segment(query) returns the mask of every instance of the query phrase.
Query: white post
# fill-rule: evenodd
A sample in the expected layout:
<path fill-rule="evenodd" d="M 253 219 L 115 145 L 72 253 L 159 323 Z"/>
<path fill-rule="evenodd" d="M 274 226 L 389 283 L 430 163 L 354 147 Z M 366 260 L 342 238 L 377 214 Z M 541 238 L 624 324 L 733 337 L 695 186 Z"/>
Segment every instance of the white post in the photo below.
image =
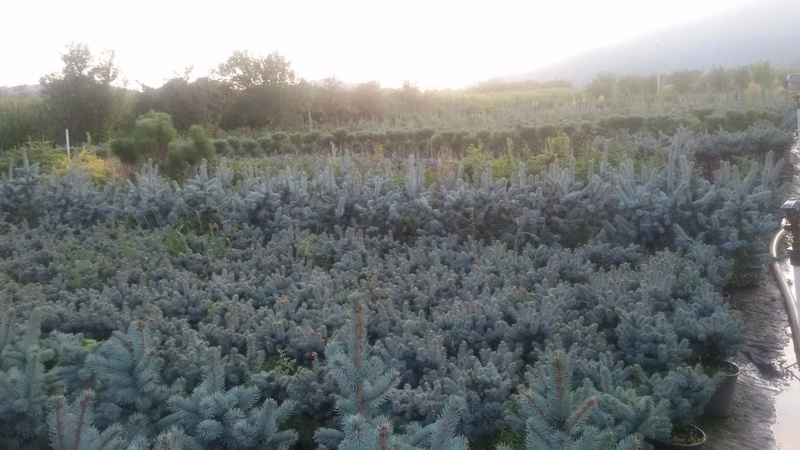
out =
<path fill-rule="evenodd" d="M 68 128 L 65 129 L 66 141 L 66 149 L 68 157 L 68 160 L 71 160 L 70 149 L 69 136 L 69 132 Z"/>
<path fill-rule="evenodd" d="M 798 129 L 797 127 L 798 133 L 798 139 L 800 142 L 800 106 L 798 106 L 798 108 L 796 112 L 797 114 L 797 121 Z M 798 100 L 799 102 L 800 100 L 800 99 Z"/>

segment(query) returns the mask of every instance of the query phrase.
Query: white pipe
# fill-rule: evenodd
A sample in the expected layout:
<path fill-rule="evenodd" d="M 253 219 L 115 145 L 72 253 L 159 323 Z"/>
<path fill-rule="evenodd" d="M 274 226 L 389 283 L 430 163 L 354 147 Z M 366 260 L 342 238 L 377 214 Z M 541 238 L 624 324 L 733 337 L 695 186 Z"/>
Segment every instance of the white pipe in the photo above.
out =
<path fill-rule="evenodd" d="M 800 284 L 798 283 L 800 280 L 800 266 L 793 266 L 793 270 L 795 293 L 794 298 L 796 307 L 800 312 L 800 303 L 798 303 L 798 299 L 800 299 Z"/>
<path fill-rule="evenodd" d="M 770 253 L 773 259 L 771 266 L 782 295 L 784 306 L 787 314 L 793 341 L 796 360 L 800 362 L 800 317 L 798 317 L 798 309 L 786 279 L 777 261 L 777 253 L 778 243 L 785 233 L 785 230 L 780 230 L 773 239 L 770 246 Z"/>

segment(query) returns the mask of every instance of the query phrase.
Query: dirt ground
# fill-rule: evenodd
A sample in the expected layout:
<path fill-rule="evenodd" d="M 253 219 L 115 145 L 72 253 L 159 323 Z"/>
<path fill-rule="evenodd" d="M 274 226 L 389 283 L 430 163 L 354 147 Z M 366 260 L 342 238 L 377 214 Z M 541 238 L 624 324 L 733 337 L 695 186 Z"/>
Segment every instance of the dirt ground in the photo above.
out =
<path fill-rule="evenodd" d="M 732 359 L 741 369 L 735 393 L 731 416 L 725 419 L 702 418 L 697 424 L 706 432 L 707 440 L 704 448 L 708 450 L 731 450 L 744 449 L 748 450 L 789 449 L 785 444 L 776 442 L 773 426 L 776 422 L 775 398 L 791 377 L 789 366 L 784 350 L 789 344 L 788 321 L 779 289 L 770 270 L 765 267 L 758 286 L 732 291 L 730 300 L 741 313 L 748 324 L 746 350 Z"/>

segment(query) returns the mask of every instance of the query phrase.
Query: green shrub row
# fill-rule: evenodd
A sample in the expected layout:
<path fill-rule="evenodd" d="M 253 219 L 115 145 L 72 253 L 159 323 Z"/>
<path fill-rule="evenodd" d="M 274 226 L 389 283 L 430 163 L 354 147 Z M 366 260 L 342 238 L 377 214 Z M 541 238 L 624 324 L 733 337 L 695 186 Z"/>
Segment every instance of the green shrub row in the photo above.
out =
<path fill-rule="evenodd" d="M 593 121 L 566 121 L 558 123 L 530 124 L 519 124 L 513 128 L 499 129 L 438 129 L 428 126 L 412 129 L 368 130 L 354 131 L 342 128 L 325 131 L 295 132 L 289 133 L 281 131 L 253 137 L 230 136 L 213 140 L 218 155 L 252 157 L 282 154 L 310 154 L 345 149 L 360 153 L 374 152 L 376 148 L 389 154 L 435 156 L 444 148 L 458 155 L 465 155 L 467 148 L 481 144 L 484 149 L 497 155 L 506 154 L 507 142 L 510 138 L 518 149 L 527 149 L 536 152 L 546 149 L 548 139 L 563 133 L 571 139 L 573 147 L 580 148 L 590 143 L 598 136 L 613 137 L 621 133 L 660 135 L 673 135 L 683 128 L 699 134 L 724 132 L 741 134 L 754 126 L 781 128 L 786 121 L 785 114 L 761 110 L 731 110 L 718 113 L 711 108 L 693 110 L 691 115 L 612 115 Z"/>

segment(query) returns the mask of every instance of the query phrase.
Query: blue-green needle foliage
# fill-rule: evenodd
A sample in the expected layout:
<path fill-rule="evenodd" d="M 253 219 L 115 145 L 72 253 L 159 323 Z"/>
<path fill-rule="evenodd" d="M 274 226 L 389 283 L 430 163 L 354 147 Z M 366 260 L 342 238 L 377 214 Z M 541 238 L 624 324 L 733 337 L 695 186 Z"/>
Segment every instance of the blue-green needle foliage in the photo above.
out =
<path fill-rule="evenodd" d="M 372 349 L 368 344 L 365 323 L 365 314 L 359 292 L 349 296 L 353 306 L 353 313 L 346 347 L 336 340 L 326 346 L 327 365 L 336 382 L 337 389 L 336 403 L 341 429 L 318 428 L 313 436 L 317 443 L 326 448 L 370 450 L 375 449 L 408 449 L 465 450 L 469 447 L 465 437 L 456 435 L 456 430 L 466 405 L 463 399 L 456 397 L 451 398 L 439 417 L 434 423 L 424 427 L 416 423 L 411 423 L 405 433 L 396 433 L 390 417 L 381 414 L 381 406 L 389 400 L 399 381 L 397 370 L 387 368 L 380 358 L 370 355 Z"/>
<path fill-rule="evenodd" d="M 288 446 L 295 434 L 280 429 L 293 404 L 299 425 L 334 424 L 317 432 L 316 443 L 332 448 L 353 443 L 400 448 L 464 448 L 456 430 L 480 441 L 514 427 L 526 434 L 528 415 L 515 422 L 510 408 L 515 392 L 570 400 L 530 425 L 533 446 L 557 432 L 569 446 L 602 440 L 611 446 L 643 436 L 663 435 L 667 422 L 695 415 L 712 380 L 683 370 L 687 363 L 727 357 L 742 344 L 743 323 L 718 293 L 728 283 L 742 278 L 763 246 L 763 234 L 778 223 L 769 216 L 781 198 L 778 186 L 780 167 L 769 158 L 742 171 L 724 162 L 706 175 L 695 170 L 690 137 L 628 135 L 632 153 L 642 143 L 667 164 L 637 168 L 597 148 L 604 161 L 588 175 L 555 161 L 543 174 L 527 173 L 501 180 L 478 170 L 469 181 L 457 169 L 437 177 L 433 160 L 384 158 L 379 163 L 352 154 L 261 160 L 205 167 L 183 185 L 165 180 L 151 164 L 134 181 L 95 183 L 83 173 L 41 176 L 33 166 L 0 179 L 0 429 L 0 444 L 46 448 L 48 407 L 52 395 L 64 395 L 63 406 L 79 404 L 83 391 L 92 389 L 92 424 L 100 433 L 121 427 L 123 446 L 158 447 L 235 448 Z M 555 348 L 570 349 L 578 372 L 559 397 L 553 380 L 572 372 L 542 357 Z M 539 361 L 534 372 L 551 381 L 522 381 L 520 370 Z M 341 296 L 364 291 L 365 300 L 353 308 Z M 42 324 L 24 328 L 24 321 L 38 306 Z"/>
<path fill-rule="evenodd" d="M 63 395 L 51 398 L 51 410 L 47 419 L 49 429 L 51 446 L 57 450 L 111 449 L 118 449 L 123 448 L 123 442 L 124 430 L 120 424 L 115 424 L 102 431 L 95 427 L 93 421 L 94 416 L 92 404 L 96 394 L 88 389 L 75 400 L 67 403 Z"/>
<path fill-rule="evenodd" d="M 0 335 L 6 334 L 1 348 L 0 370 L 0 438 L 16 439 L 22 443 L 33 443 L 45 436 L 47 429 L 46 421 L 49 396 L 62 392 L 63 384 L 58 378 L 57 370 L 52 368 L 52 362 L 56 352 L 40 343 L 41 309 L 36 308 L 31 314 L 20 339 L 12 342 L 14 324 L 8 319 L 12 316 L 0 317 Z"/>
<path fill-rule="evenodd" d="M 180 382 L 170 386 L 163 379 L 161 372 L 163 361 L 158 354 L 157 344 L 143 321 L 130 322 L 127 332 L 116 332 L 87 358 L 87 364 L 97 380 L 97 393 L 101 399 L 98 403 L 98 425 L 105 426 L 118 422 L 129 424 L 128 435 L 135 435 L 148 430 L 152 418 L 157 418 L 164 415 L 166 402 L 170 395 L 180 389 Z"/>
<path fill-rule="evenodd" d="M 336 340 L 325 347 L 328 367 L 336 382 L 339 390 L 336 406 L 340 413 L 349 414 L 361 414 L 365 416 L 374 416 L 380 412 L 380 406 L 390 399 L 391 390 L 395 388 L 399 382 L 399 373 L 393 369 L 387 369 L 383 362 L 378 356 L 370 355 L 364 318 L 364 313 L 359 294 L 354 294 L 352 299 L 354 311 L 352 324 L 346 346 Z"/>
<path fill-rule="evenodd" d="M 128 443 L 124 437 L 125 433 L 121 424 L 115 423 L 101 431 L 93 423 L 93 404 L 96 395 L 91 389 L 82 392 L 78 398 L 71 402 L 67 402 L 63 396 L 59 396 L 51 398 L 51 410 L 48 416 L 47 422 L 49 429 L 51 447 L 55 450 L 188 450 L 195 448 L 180 428 L 174 428 L 160 434 L 151 440 L 141 435 L 135 437 Z"/>
<path fill-rule="evenodd" d="M 633 435 L 618 437 L 612 428 L 600 428 L 593 423 L 592 417 L 594 410 L 598 407 L 599 395 L 583 385 L 581 380 L 576 379 L 572 355 L 561 350 L 551 351 L 530 370 L 526 374 L 527 387 L 521 389 L 517 397 L 521 416 L 525 421 L 527 438 L 526 443 L 528 450 L 559 450 L 563 449 L 582 450 L 639 449 L 643 448 L 641 436 Z"/>
<path fill-rule="evenodd" d="M 281 450 L 290 448 L 298 438 L 294 430 L 279 430 L 280 426 L 287 420 L 293 408 L 293 403 L 288 401 L 279 405 L 271 399 L 258 403 L 260 396 L 257 388 L 248 386 L 236 386 L 228 390 L 225 385 L 225 373 L 218 348 L 214 348 L 210 353 L 202 382 L 192 392 L 190 396 L 173 395 L 169 400 L 169 407 L 173 412 L 162 422 L 181 426 L 192 438 L 194 448 L 215 449 L 219 448 L 238 449 L 252 448 L 265 444 L 267 448 Z"/>

